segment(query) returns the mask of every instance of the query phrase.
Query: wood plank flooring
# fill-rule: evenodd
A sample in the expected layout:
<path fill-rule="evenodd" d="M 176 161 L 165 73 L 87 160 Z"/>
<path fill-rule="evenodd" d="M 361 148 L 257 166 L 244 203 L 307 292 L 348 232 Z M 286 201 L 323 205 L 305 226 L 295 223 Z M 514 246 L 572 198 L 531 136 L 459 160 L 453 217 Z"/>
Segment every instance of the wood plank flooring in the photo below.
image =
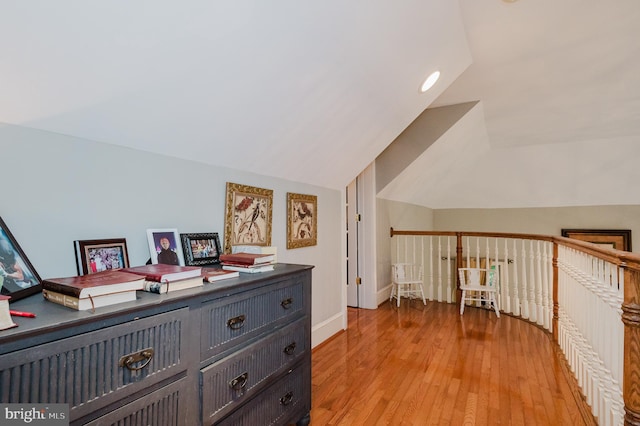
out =
<path fill-rule="evenodd" d="M 400 308 L 386 302 L 377 310 L 348 308 L 348 331 L 338 334 L 314 349 L 312 353 L 312 401 L 311 424 L 316 426 L 333 425 L 596 425 L 566 372 L 566 367 L 557 347 L 546 333 L 537 327 L 524 321 L 505 315 L 498 319 L 492 311 L 468 307 L 460 317 L 457 305 L 431 302 L 425 306 L 420 302 L 403 300 Z"/>

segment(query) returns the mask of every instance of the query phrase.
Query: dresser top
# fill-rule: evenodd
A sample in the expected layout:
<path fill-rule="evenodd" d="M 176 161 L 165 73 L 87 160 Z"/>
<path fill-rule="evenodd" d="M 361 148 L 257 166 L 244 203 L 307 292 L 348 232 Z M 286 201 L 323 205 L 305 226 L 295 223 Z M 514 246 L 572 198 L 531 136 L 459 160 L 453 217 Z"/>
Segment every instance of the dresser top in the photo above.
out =
<path fill-rule="evenodd" d="M 122 303 L 85 311 L 79 311 L 44 300 L 42 294 L 38 293 L 12 303 L 10 309 L 35 313 L 37 318 L 12 317 L 19 327 L 0 331 L 0 354 L 15 350 L 17 341 L 29 340 L 32 345 L 36 341 L 47 341 L 46 334 L 60 331 L 71 327 L 90 330 L 107 326 L 187 306 L 197 299 L 221 298 L 277 282 L 299 273 L 310 270 L 314 266 L 287 264 L 280 263 L 275 265 L 274 270 L 255 274 L 240 274 L 240 277 L 222 280 L 211 283 L 205 282 L 202 287 L 161 294 L 138 291 L 136 301 Z"/>

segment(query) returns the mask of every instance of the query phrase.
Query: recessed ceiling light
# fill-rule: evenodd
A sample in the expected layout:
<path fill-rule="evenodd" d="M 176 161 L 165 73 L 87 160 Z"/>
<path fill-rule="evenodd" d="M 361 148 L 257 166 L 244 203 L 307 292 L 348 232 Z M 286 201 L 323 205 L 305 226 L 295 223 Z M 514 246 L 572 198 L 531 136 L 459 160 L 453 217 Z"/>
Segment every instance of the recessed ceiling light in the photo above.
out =
<path fill-rule="evenodd" d="M 430 74 L 422 85 L 421 90 L 423 93 L 430 89 L 437 81 L 439 79 L 440 73 L 439 71 L 436 71 L 431 74 Z"/>

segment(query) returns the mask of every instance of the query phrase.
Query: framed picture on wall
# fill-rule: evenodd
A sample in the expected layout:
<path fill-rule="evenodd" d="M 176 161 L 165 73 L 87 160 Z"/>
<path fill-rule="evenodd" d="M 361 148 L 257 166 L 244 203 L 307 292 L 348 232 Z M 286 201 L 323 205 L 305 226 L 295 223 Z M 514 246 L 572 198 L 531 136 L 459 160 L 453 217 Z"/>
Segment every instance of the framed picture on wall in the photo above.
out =
<path fill-rule="evenodd" d="M 78 275 L 84 275 L 107 270 L 124 268 L 129 267 L 129 263 L 126 242 L 125 238 L 118 238 L 116 239 L 86 240 L 78 240 L 74 242 L 75 251 Z"/>
<path fill-rule="evenodd" d="M 0 217 L 0 294 L 11 297 L 10 302 L 17 300 L 38 292 L 42 290 L 40 278 L 33 266 L 17 242 L 4 221 Z"/>
<path fill-rule="evenodd" d="M 179 235 L 177 229 L 147 229 L 147 236 L 152 264 L 156 264 L 160 263 L 165 264 L 169 264 L 185 266 L 183 252 L 180 242 Z"/>
<path fill-rule="evenodd" d="M 631 251 L 631 230 L 607 229 L 562 229 L 561 234 L 562 236 L 592 243 L 618 250 Z"/>
<path fill-rule="evenodd" d="M 231 247 L 235 245 L 271 246 L 272 214 L 273 190 L 226 182 L 226 208 L 224 253 L 231 253 Z"/>
<path fill-rule="evenodd" d="M 204 265 L 215 264 L 219 263 L 220 247 L 220 243 L 218 233 L 188 233 L 184 234 L 181 234 L 182 245 L 184 253 L 185 262 L 187 266 Z"/>
<path fill-rule="evenodd" d="M 317 245 L 317 196 L 292 193 L 287 193 L 287 249 L 291 249 Z"/>

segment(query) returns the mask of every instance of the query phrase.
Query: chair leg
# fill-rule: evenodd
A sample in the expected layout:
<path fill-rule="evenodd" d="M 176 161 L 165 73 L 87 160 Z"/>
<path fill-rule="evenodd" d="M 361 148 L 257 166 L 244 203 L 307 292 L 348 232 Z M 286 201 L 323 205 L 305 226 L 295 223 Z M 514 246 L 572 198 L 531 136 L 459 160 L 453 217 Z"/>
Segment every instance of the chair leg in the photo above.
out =
<path fill-rule="evenodd" d="M 422 296 L 422 300 L 424 305 L 426 306 L 426 299 L 424 294 L 423 285 L 421 284 L 419 284 L 420 292 Z"/>
<path fill-rule="evenodd" d="M 403 293 L 403 289 L 402 291 L 401 288 L 402 284 L 398 284 L 397 293 L 396 291 L 397 305 L 398 309 L 400 306 L 400 300 Z"/>
<path fill-rule="evenodd" d="M 495 312 L 497 317 L 500 318 L 500 315 L 498 305 L 496 299 L 495 294 L 492 293 L 491 296 L 491 300 L 493 304 Z"/>
<path fill-rule="evenodd" d="M 460 315 L 463 315 L 465 304 L 465 298 L 466 292 L 464 289 L 462 292 L 461 299 L 460 304 L 461 302 L 460 309 Z"/>

